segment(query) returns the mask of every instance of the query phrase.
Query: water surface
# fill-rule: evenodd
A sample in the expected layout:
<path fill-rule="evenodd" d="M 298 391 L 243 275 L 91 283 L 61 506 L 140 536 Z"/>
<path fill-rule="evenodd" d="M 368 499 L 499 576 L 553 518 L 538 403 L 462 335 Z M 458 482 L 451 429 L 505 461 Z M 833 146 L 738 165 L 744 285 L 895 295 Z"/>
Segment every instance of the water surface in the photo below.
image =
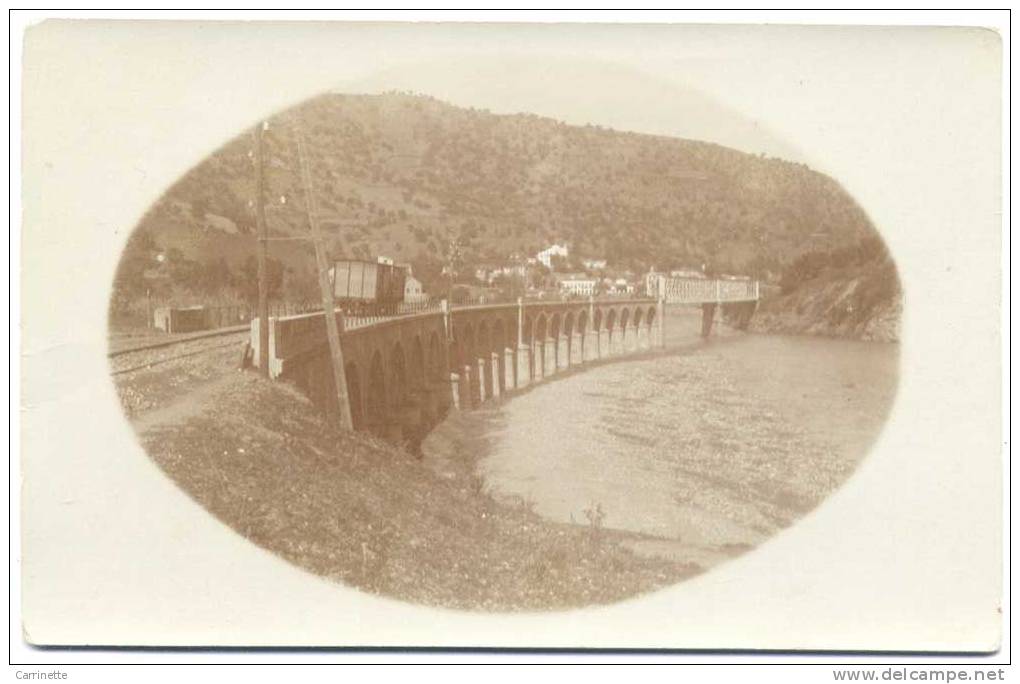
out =
<path fill-rule="evenodd" d="M 724 330 L 707 342 L 697 341 L 697 317 L 674 312 L 667 323 L 669 354 L 600 365 L 557 378 L 456 423 L 456 429 L 477 431 L 485 436 L 477 470 L 494 496 L 519 501 L 551 520 L 636 532 L 633 548 L 642 552 L 692 558 L 704 566 L 757 544 L 811 510 L 850 475 L 881 430 L 895 394 L 898 346 L 806 337 L 743 334 Z M 426 449 L 426 457 L 441 463 L 442 455 Z"/>

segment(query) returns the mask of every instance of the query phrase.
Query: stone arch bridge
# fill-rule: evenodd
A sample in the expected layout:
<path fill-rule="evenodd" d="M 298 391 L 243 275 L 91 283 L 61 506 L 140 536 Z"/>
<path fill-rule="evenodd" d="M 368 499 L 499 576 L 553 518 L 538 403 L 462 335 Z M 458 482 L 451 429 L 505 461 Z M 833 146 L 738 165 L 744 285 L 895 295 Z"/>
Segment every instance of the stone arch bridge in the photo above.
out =
<path fill-rule="evenodd" d="M 635 300 L 535 302 L 470 306 L 395 317 L 343 331 L 341 338 L 354 429 L 367 430 L 391 440 L 417 442 L 452 408 L 472 408 L 508 392 L 520 389 L 577 365 L 661 346 L 663 338 L 661 303 L 650 299 Z M 270 376 L 294 382 L 321 408 L 332 414 L 338 409 L 322 312 L 270 320 Z M 258 359 L 258 321 L 253 321 L 251 339 Z"/>
<path fill-rule="evenodd" d="M 393 441 L 416 443 L 453 408 L 467 409 L 562 372 L 571 367 L 613 357 L 643 352 L 664 345 L 664 314 L 666 302 L 701 306 L 703 310 L 702 335 L 709 335 L 718 304 L 736 306 L 737 322 L 749 320 L 757 299 L 758 284 L 728 284 L 725 290 L 712 280 L 685 288 L 669 282 L 660 283 L 659 299 L 596 299 L 483 305 L 447 308 L 445 301 L 439 310 L 387 318 L 344 330 L 338 316 L 351 412 L 355 429 L 366 430 Z M 270 377 L 292 381 L 329 415 L 338 412 L 323 313 L 318 313 L 270 319 L 269 352 Z M 258 360 L 258 320 L 252 321 L 251 344 Z"/>

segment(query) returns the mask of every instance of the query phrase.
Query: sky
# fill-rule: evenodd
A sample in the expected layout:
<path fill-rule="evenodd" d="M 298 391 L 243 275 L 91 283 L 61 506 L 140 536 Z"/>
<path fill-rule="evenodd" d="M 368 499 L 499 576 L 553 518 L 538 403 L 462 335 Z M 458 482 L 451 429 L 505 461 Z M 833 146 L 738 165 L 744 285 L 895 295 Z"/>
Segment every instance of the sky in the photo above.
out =
<path fill-rule="evenodd" d="M 616 129 L 715 142 L 744 151 L 800 161 L 802 157 L 795 147 L 774 136 L 758 120 L 735 111 L 699 89 L 683 84 L 679 77 L 684 71 L 655 73 L 614 61 L 592 58 L 502 56 L 434 59 L 386 68 L 364 78 L 354 79 L 338 84 L 337 92 L 366 93 L 400 90 L 430 95 L 458 106 L 487 109 L 498 114 L 533 113 L 577 125 L 593 124 Z M 687 68 L 700 71 L 712 67 L 703 60 L 688 60 Z"/>

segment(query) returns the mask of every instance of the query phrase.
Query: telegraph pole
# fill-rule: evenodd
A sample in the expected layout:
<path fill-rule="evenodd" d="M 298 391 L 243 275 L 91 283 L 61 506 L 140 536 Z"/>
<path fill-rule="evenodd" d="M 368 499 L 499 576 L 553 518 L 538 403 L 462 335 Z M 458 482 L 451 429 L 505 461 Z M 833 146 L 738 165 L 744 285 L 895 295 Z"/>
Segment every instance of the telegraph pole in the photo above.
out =
<path fill-rule="evenodd" d="M 264 169 L 263 134 L 267 123 L 261 120 L 254 129 L 256 179 L 255 204 L 257 228 L 258 302 L 259 334 L 259 354 L 258 365 L 262 376 L 269 377 L 269 319 L 267 248 L 268 229 L 265 215 L 264 196 Z"/>
<path fill-rule="evenodd" d="M 347 430 L 354 429 L 349 401 L 343 355 L 340 339 L 340 332 L 336 317 L 333 289 L 328 276 L 329 266 L 324 243 L 320 228 L 309 162 L 305 149 L 303 133 L 299 122 L 296 126 L 297 148 L 312 240 L 315 248 L 318 276 L 325 319 L 341 427 Z"/>

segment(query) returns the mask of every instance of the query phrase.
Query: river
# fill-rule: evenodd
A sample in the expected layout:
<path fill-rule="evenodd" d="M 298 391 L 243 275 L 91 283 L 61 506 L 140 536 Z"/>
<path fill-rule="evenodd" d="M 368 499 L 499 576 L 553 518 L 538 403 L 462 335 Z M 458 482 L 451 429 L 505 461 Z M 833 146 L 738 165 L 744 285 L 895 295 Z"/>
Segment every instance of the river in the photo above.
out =
<path fill-rule="evenodd" d="M 663 353 L 597 365 L 564 375 L 479 411 L 451 416 L 422 447 L 430 465 L 442 471 L 445 449 L 470 442 L 478 455 L 476 470 L 493 496 L 528 506 L 546 519 L 627 531 L 634 551 L 692 561 L 706 567 L 754 546 L 811 510 L 850 475 L 882 429 L 896 392 L 899 352 L 898 345 L 806 337 L 738 333 L 721 326 L 708 342 L 699 339 L 700 313 L 691 309 L 672 311 L 667 318 L 667 348 Z"/>

